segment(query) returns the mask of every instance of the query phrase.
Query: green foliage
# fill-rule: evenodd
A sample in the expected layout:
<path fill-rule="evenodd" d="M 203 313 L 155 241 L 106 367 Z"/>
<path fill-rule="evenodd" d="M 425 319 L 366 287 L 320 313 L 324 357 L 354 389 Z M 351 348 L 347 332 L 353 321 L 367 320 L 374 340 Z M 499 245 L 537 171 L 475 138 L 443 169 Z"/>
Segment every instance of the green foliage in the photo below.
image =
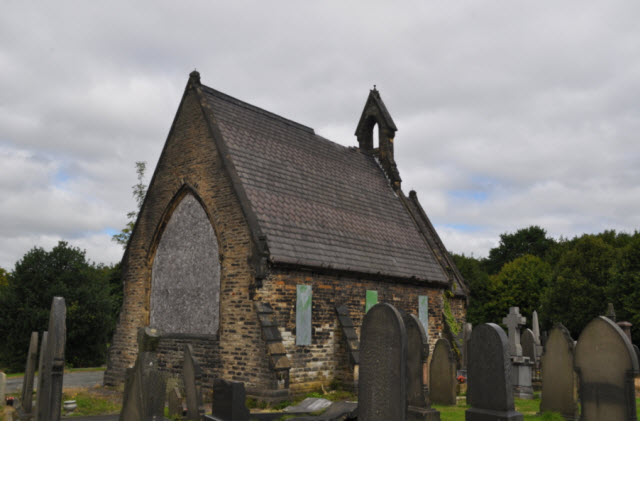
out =
<path fill-rule="evenodd" d="M 8 272 L 2 268 L 0 266 L 0 288 L 4 287 L 8 285 Z"/>
<path fill-rule="evenodd" d="M 635 343 L 640 345 L 640 235 L 636 234 L 622 249 L 612 269 L 612 279 L 609 291 L 609 298 L 613 299 L 614 306 L 616 310 L 616 316 L 618 321 L 627 321 L 632 323 L 632 335 Z"/>
<path fill-rule="evenodd" d="M 121 232 L 112 236 L 112 240 L 126 248 L 127 245 L 135 224 L 136 219 L 142 206 L 147 190 L 147 186 L 143 182 L 146 166 L 146 162 L 136 162 L 137 183 L 132 187 L 134 200 L 136 200 L 137 208 L 135 211 L 131 211 L 127 213 L 128 222 Z"/>
<path fill-rule="evenodd" d="M 467 322 L 477 325 L 485 322 L 485 306 L 489 299 L 489 275 L 483 265 L 483 260 L 459 254 L 452 254 L 453 259 L 471 293 L 467 310 Z"/>
<path fill-rule="evenodd" d="M 9 284 L 0 291 L 0 361 L 11 370 L 20 370 L 24 367 L 31 331 L 37 331 L 41 333 L 47 329 L 52 300 L 55 295 L 65 297 L 67 311 L 67 324 L 66 363 L 75 367 L 94 366 L 103 364 L 106 358 L 107 346 L 115 327 L 114 311 L 118 308 L 110 294 L 109 280 L 112 274 L 112 268 L 101 265 L 90 264 L 85 257 L 85 252 L 62 241 L 49 252 L 39 247 L 33 248 L 18 261 L 9 277 Z"/>
<path fill-rule="evenodd" d="M 560 322 L 568 328 L 574 339 L 578 337 L 581 330 L 593 318 L 604 313 L 609 298 L 607 294 L 612 276 L 612 267 L 616 260 L 616 249 L 597 236 L 591 235 L 584 235 L 573 242 L 573 247 L 564 252 L 553 271 L 550 288 L 545 292 L 542 302 L 541 322 L 544 328 L 550 328 L 553 323 Z"/>
<path fill-rule="evenodd" d="M 547 238 L 545 230 L 538 226 L 531 226 L 527 228 L 520 229 L 514 233 L 505 233 L 500 235 L 500 241 L 499 246 L 490 250 L 489 256 L 486 261 L 486 268 L 488 273 L 493 274 L 497 274 L 505 264 L 515 260 L 519 257 L 527 254 L 539 257 L 544 258 L 554 245 L 555 241 L 551 238 Z"/>
<path fill-rule="evenodd" d="M 492 322 L 500 324 L 503 317 L 508 313 L 509 307 L 518 305 L 522 314 L 530 319 L 534 310 L 539 310 L 542 295 L 548 286 L 551 278 L 551 266 L 536 256 L 527 254 L 503 265 L 498 274 L 490 277 L 489 286 L 489 299 L 485 306 L 485 318 Z"/>

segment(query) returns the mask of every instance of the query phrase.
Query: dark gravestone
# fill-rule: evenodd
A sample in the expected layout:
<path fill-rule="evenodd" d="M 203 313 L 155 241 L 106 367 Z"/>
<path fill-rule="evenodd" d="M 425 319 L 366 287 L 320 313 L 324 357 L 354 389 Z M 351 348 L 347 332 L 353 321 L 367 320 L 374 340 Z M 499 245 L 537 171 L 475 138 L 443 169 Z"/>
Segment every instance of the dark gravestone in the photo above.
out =
<path fill-rule="evenodd" d="M 246 406 L 246 394 L 243 382 L 234 382 L 221 379 L 215 379 L 213 385 L 212 415 L 218 419 L 229 421 L 244 421 L 249 420 L 249 411 Z"/>
<path fill-rule="evenodd" d="M 638 360 L 640 366 L 640 349 L 637 345 L 633 344 L 633 348 L 636 354 Z"/>
<path fill-rule="evenodd" d="M 462 359 L 461 366 L 464 373 L 466 373 L 468 362 L 468 343 L 472 333 L 473 326 L 469 323 L 464 323 L 463 328 L 463 338 Z"/>
<path fill-rule="evenodd" d="M 407 416 L 409 420 L 440 420 L 440 413 L 436 410 L 431 408 L 427 380 L 427 368 L 429 353 L 429 343 L 422 323 L 414 315 L 403 313 L 402 317 L 403 319 L 407 336 L 407 362 L 406 366 L 407 376 Z"/>
<path fill-rule="evenodd" d="M 492 323 L 487 323 L 475 327 L 469 342 L 469 355 L 467 400 L 471 407 L 465 411 L 465 420 L 522 420 L 524 416 L 514 410 L 513 394 L 511 380 L 511 364 L 508 339 L 501 327 Z"/>
<path fill-rule="evenodd" d="M 31 416 L 32 411 L 33 397 L 34 378 L 38 355 L 38 343 L 39 337 L 38 332 L 32 332 L 28 352 L 22 388 L 21 402 L 22 412 L 27 416 Z"/>
<path fill-rule="evenodd" d="M 35 415 L 37 420 L 42 416 L 42 412 L 44 408 L 45 399 L 48 395 L 47 392 L 49 388 L 48 381 L 49 376 L 45 372 L 45 360 L 48 341 L 48 331 L 43 332 L 43 333 L 38 362 L 38 380 L 36 398 L 36 408 Z"/>
<path fill-rule="evenodd" d="M 190 420 L 202 420 L 204 413 L 204 409 L 202 399 L 201 387 L 202 377 L 202 369 L 194 358 L 192 346 L 188 343 L 184 349 L 183 378 L 187 407 L 187 418 Z"/>
<path fill-rule="evenodd" d="M 536 355 L 535 344 L 535 338 L 534 334 L 531 329 L 526 328 L 521 336 L 522 356 L 530 358 L 531 362 L 537 363 L 538 359 Z"/>
<path fill-rule="evenodd" d="M 66 307 L 64 297 L 53 297 L 49 321 L 47 342 L 44 351 L 44 357 L 41 363 L 42 369 L 39 373 L 39 388 L 42 384 L 42 394 L 39 398 L 38 408 L 36 414 L 37 420 L 50 421 L 60 420 L 62 401 L 62 393 L 64 366 L 64 355 L 66 336 Z"/>
<path fill-rule="evenodd" d="M 358 420 L 405 420 L 407 406 L 406 383 L 407 338 L 405 326 L 400 314 L 393 306 L 385 303 L 379 303 L 374 306 L 366 313 L 361 327 L 360 350 L 360 367 L 358 387 Z"/>
<path fill-rule="evenodd" d="M 584 329 L 579 336 L 575 351 L 575 369 L 578 375 L 581 407 L 581 420 L 637 420 L 634 384 L 634 378 L 638 373 L 638 359 L 631 343 L 623 331 L 609 318 L 601 316 L 592 320 Z"/>
<path fill-rule="evenodd" d="M 134 421 L 149 420 L 160 420 L 164 418 L 164 410 L 166 386 L 166 378 L 158 369 L 157 350 L 160 338 L 159 332 L 155 329 L 148 327 L 138 329 L 138 346 L 139 352 L 134 366 L 126 370 L 125 386 L 122 409 L 120 415 L 120 420 Z"/>
<path fill-rule="evenodd" d="M 456 391 L 457 387 L 456 370 L 456 360 L 448 340 L 441 338 L 436 342 L 430 364 L 429 371 L 429 389 L 431 401 L 436 404 L 447 405 L 456 405 Z"/>
<path fill-rule="evenodd" d="M 546 342 L 542 359 L 542 395 L 540 407 L 540 412 L 550 411 L 561 413 L 566 420 L 576 420 L 578 415 L 577 388 L 576 375 L 574 369 L 574 341 L 571 337 L 569 332 L 562 324 L 557 324 L 551 331 Z"/>

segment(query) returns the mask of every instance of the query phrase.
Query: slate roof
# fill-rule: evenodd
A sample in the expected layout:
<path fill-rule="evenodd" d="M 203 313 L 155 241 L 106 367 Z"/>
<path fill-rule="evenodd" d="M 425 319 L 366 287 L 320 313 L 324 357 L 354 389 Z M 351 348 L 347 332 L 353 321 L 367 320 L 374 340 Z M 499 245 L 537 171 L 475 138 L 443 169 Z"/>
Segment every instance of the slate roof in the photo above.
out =
<path fill-rule="evenodd" d="M 270 261 L 276 264 L 295 264 L 341 271 L 359 272 L 442 283 L 448 283 L 448 277 L 401 200 L 391 187 L 376 159 L 352 147 L 344 147 L 315 134 L 312 129 L 258 108 L 202 85 L 201 90 L 210 121 L 219 133 L 224 145 L 226 161 L 231 163 L 262 233 L 266 238 Z"/>

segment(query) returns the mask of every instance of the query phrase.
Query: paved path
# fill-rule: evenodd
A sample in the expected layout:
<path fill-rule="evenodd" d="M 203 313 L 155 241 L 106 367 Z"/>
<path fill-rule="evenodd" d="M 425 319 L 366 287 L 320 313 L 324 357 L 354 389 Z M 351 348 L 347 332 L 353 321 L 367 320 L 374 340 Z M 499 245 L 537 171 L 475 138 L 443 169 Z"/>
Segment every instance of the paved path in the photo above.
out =
<path fill-rule="evenodd" d="M 90 387 L 98 384 L 103 385 L 104 371 L 98 371 L 90 372 L 80 371 L 76 372 L 65 373 L 63 379 L 63 388 L 72 387 Z M 23 377 L 15 377 L 13 378 L 8 378 L 6 392 L 9 393 L 20 392 L 22 388 Z M 34 390 L 37 385 L 37 374 L 34 380 Z"/>

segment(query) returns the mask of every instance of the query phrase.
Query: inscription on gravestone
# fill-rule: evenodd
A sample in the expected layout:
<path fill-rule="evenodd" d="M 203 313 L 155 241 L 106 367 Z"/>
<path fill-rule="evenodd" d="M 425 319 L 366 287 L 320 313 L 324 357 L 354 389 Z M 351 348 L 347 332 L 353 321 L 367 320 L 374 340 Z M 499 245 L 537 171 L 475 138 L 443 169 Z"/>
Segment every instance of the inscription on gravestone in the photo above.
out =
<path fill-rule="evenodd" d="M 430 364 L 429 375 L 429 389 L 431 401 L 436 404 L 449 405 L 455 405 L 457 384 L 456 375 L 456 362 L 455 357 L 448 340 L 441 338 L 436 342 Z"/>
<path fill-rule="evenodd" d="M 609 318 L 601 316 L 592 320 L 580 334 L 575 350 L 575 369 L 578 375 L 581 407 L 581 420 L 636 420 L 637 416 L 635 399 L 634 378 L 638 373 L 638 360 L 631 343 L 623 331 Z"/>
<path fill-rule="evenodd" d="M 407 407 L 406 378 L 407 336 L 403 321 L 398 311 L 391 305 L 384 303 L 379 303 L 371 308 L 364 317 L 361 328 L 360 351 L 360 370 L 358 390 L 358 420 L 405 420 Z"/>
<path fill-rule="evenodd" d="M 522 420 L 523 416 L 514 409 L 513 393 L 511 382 L 511 364 L 508 339 L 501 327 L 491 322 L 474 327 L 469 344 L 468 381 L 467 400 L 471 407 L 465 411 L 465 420 Z"/>

